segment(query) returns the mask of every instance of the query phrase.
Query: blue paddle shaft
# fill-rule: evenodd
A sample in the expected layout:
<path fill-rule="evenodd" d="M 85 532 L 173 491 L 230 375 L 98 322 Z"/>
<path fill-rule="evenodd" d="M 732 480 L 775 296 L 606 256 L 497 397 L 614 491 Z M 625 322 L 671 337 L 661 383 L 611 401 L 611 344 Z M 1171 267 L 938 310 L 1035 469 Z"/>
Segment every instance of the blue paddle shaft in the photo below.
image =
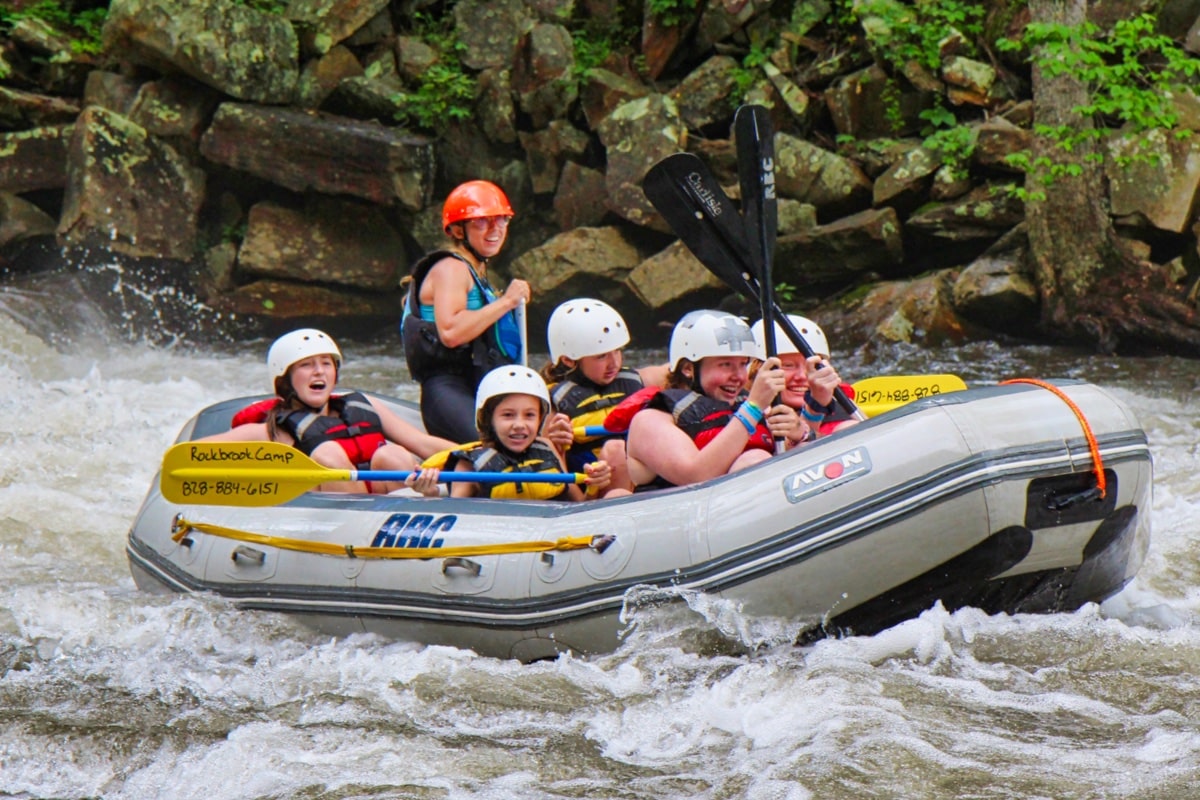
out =
<path fill-rule="evenodd" d="M 439 477 L 439 482 L 472 482 L 490 485 L 514 482 L 525 483 L 560 483 L 573 484 L 581 482 L 584 477 L 577 473 L 523 473 L 456 471 L 443 471 Z M 410 471 L 367 470 L 350 470 L 350 481 L 403 481 L 413 474 L 420 474 Z"/>

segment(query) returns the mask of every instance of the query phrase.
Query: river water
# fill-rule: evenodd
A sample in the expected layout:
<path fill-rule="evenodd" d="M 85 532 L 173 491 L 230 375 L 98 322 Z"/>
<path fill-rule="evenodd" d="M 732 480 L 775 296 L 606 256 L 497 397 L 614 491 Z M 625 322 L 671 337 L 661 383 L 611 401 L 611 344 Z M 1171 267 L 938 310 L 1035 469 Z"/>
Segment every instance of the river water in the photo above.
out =
<path fill-rule="evenodd" d="M 1060 349 L 985 345 L 936 350 L 904 348 L 842 356 L 838 365 L 847 378 L 887 372 L 955 372 L 974 385 L 1015 377 L 1079 377 L 1110 387 L 1137 410 L 1153 447 L 1156 474 L 1152 545 L 1135 582 L 1109 601 L 1071 614 L 990 617 L 969 608 L 949 615 L 939 607 L 884 633 L 793 647 L 718 599 L 636 611 L 623 646 L 610 655 L 522 665 L 449 648 L 361 637 L 331 640 L 281 616 L 239 610 L 207 596 L 151 596 L 134 588 L 123 549 L 128 528 L 162 457 L 184 420 L 210 402 L 265 390 L 265 341 L 195 345 L 170 317 L 173 299 L 125 282 L 119 271 L 23 280 L 0 290 L 0 380 L 6 384 L 0 423 L 0 798 L 412 798 L 448 800 L 522 798 L 1190 798 L 1200 792 L 1200 507 L 1195 362 L 1172 358 L 1104 358 Z M 395 339 L 345 341 L 345 385 L 414 398 Z M 632 353 L 634 364 L 662 354 Z"/>

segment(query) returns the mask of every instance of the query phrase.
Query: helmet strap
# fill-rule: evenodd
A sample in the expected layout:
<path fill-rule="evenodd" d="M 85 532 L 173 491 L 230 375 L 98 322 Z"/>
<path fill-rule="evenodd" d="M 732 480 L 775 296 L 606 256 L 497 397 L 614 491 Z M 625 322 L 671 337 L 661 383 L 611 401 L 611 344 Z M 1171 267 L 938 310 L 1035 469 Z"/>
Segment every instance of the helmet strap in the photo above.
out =
<path fill-rule="evenodd" d="M 455 223 L 462 234 L 461 238 L 452 236 L 457 244 L 467 251 L 476 261 L 479 265 L 486 269 L 489 259 L 481 255 L 471 243 L 465 222 L 460 221 Z"/>
<path fill-rule="evenodd" d="M 690 361 L 693 367 L 690 383 L 690 388 L 698 394 L 704 394 L 701 383 L 701 365 L 700 361 Z"/>

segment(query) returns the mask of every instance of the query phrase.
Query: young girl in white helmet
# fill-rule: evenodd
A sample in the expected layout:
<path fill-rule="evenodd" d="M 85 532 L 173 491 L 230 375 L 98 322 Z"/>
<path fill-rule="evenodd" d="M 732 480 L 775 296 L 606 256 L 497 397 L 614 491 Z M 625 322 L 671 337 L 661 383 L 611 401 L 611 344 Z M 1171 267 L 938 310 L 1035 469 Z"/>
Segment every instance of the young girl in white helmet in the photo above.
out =
<path fill-rule="evenodd" d="M 774 323 L 776 351 L 786 378 L 785 387 L 780 396 L 781 403 L 797 412 L 803 420 L 796 430 L 793 443 L 800 443 L 831 433 L 841 427 L 857 424 L 857 420 L 834 402 L 833 393 L 840 386 L 852 400 L 855 392 L 851 386 L 842 383 L 838 374 L 830 365 L 829 344 L 824 331 L 813 320 L 797 315 L 788 315 L 789 320 L 813 351 L 815 356 L 806 359 L 778 322 Z M 763 321 L 759 320 L 752 327 L 755 343 L 756 357 L 760 363 L 767 358 Z M 752 378 L 757 367 L 752 367 L 751 372 Z"/>
<path fill-rule="evenodd" d="M 635 370 L 624 366 L 622 350 L 631 340 L 624 318 L 609 305 L 596 299 L 580 298 L 561 303 L 553 312 L 547 325 L 547 338 L 551 360 L 542 370 L 555 409 L 569 418 L 573 429 L 573 440 L 565 453 L 568 470 L 579 472 L 590 462 L 605 460 L 613 469 L 612 487 L 632 490 L 634 485 L 627 468 L 624 432 L 588 433 L 587 428 L 602 428 L 609 412 L 628 396 L 648 385 L 663 386 L 669 370 L 663 364 Z"/>
<path fill-rule="evenodd" d="M 229 431 L 207 437 L 203 441 L 275 441 L 295 447 L 330 469 L 413 470 L 421 459 L 453 445 L 450 441 L 429 435 L 401 419 L 381 402 L 357 392 L 334 394 L 343 355 L 335 343 L 326 333 L 315 329 L 298 329 L 278 338 L 269 349 L 267 361 L 275 396 L 248 406 L 235 414 Z M 323 483 L 318 489 L 324 491 L 385 493 L 403 487 L 403 482 L 358 482 Z"/>
<path fill-rule="evenodd" d="M 669 347 L 671 370 L 667 388 L 655 393 L 651 388 L 632 396 L 609 416 L 609 427 L 619 427 L 628 420 L 627 452 L 631 474 L 637 483 L 660 486 L 683 485 L 705 480 L 759 463 L 774 454 L 773 437 L 789 434 L 796 423 L 795 414 L 768 414 L 772 400 L 783 388 L 784 378 L 777 358 L 768 359 L 746 392 L 749 362 L 754 354 L 754 341 L 748 325 L 739 318 L 721 311 L 701 310 L 686 314 L 674 328 Z"/>
<path fill-rule="evenodd" d="M 476 397 L 476 419 L 480 443 L 470 449 L 454 451 L 446 462 L 447 468 L 464 471 L 519 473 L 561 473 L 567 471 L 560 451 L 547 439 L 539 435 L 552 406 L 545 381 L 533 370 L 518 364 L 496 368 L 487 374 L 481 382 Z M 587 477 L 586 490 L 572 484 L 527 482 L 516 481 L 492 485 L 464 481 L 450 483 L 452 497 L 480 496 L 507 499 L 552 500 L 582 500 L 598 496 L 608 488 L 612 477 L 611 467 L 603 461 L 595 461 L 584 468 Z M 435 495 L 440 471 L 435 468 L 427 468 L 407 483 L 418 491 L 429 496 Z"/>

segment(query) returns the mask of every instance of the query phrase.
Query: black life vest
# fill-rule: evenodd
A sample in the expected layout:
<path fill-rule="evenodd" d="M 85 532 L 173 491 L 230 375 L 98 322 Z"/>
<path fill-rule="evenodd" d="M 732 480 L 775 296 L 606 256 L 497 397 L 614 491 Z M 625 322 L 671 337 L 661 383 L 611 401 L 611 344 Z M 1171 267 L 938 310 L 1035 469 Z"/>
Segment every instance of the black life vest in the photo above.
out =
<path fill-rule="evenodd" d="M 327 441 L 336 441 L 345 451 L 357 469 L 369 468 L 372 456 L 386 442 L 380 417 L 366 396 L 358 391 L 330 398 L 329 404 L 330 414 L 321 414 L 308 409 L 290 410 L 281 409 L 275 412 L 277 426 L 291 435 L 295 441 L 294 446 L 302 452 L 310 456 L 317 447 Z"/>
<path fill-rule="evenodd" d="M 411 270 L 412 280 L 405 301 L 407 312 L 402 319 L 401 328 L 403 348 L 409 371 L 415 381 L 421 382 L 436 374 L 457 374 L 471 377 L 476 385 L 488 371 L 496 367 L 514 363 L 497 344 L 497 332 L 495 324 L 474 340 L 453 348 L 445 346 L 438 335 L 436 323 L 422 319 L 420 315 L 420 289 L 431 268 L 446 257 L 456 258 L 467 266 L 485 298 L 484 286 L 468 260 L 459 254 L 448 250 L 438 250 L 427 254 L 414 263 Z"/>
<path fill-rule="evenodd" d="M 468 461 L 475 471 L 529 473 L 561 473 L 562 469 L 555 450 L 546 443 L 535 440 L 523 453 L 515 454 L 500 448 L 479 446 L 471 449 L 454 451 L 445 467 L 452 470 L 455 462 L 460 459 Z M 480 488 L 489 498 L 542 500 L 556 499 L 566 492 L 567 484 L 510 482 L 490 485 L 481 483 Z"/>

